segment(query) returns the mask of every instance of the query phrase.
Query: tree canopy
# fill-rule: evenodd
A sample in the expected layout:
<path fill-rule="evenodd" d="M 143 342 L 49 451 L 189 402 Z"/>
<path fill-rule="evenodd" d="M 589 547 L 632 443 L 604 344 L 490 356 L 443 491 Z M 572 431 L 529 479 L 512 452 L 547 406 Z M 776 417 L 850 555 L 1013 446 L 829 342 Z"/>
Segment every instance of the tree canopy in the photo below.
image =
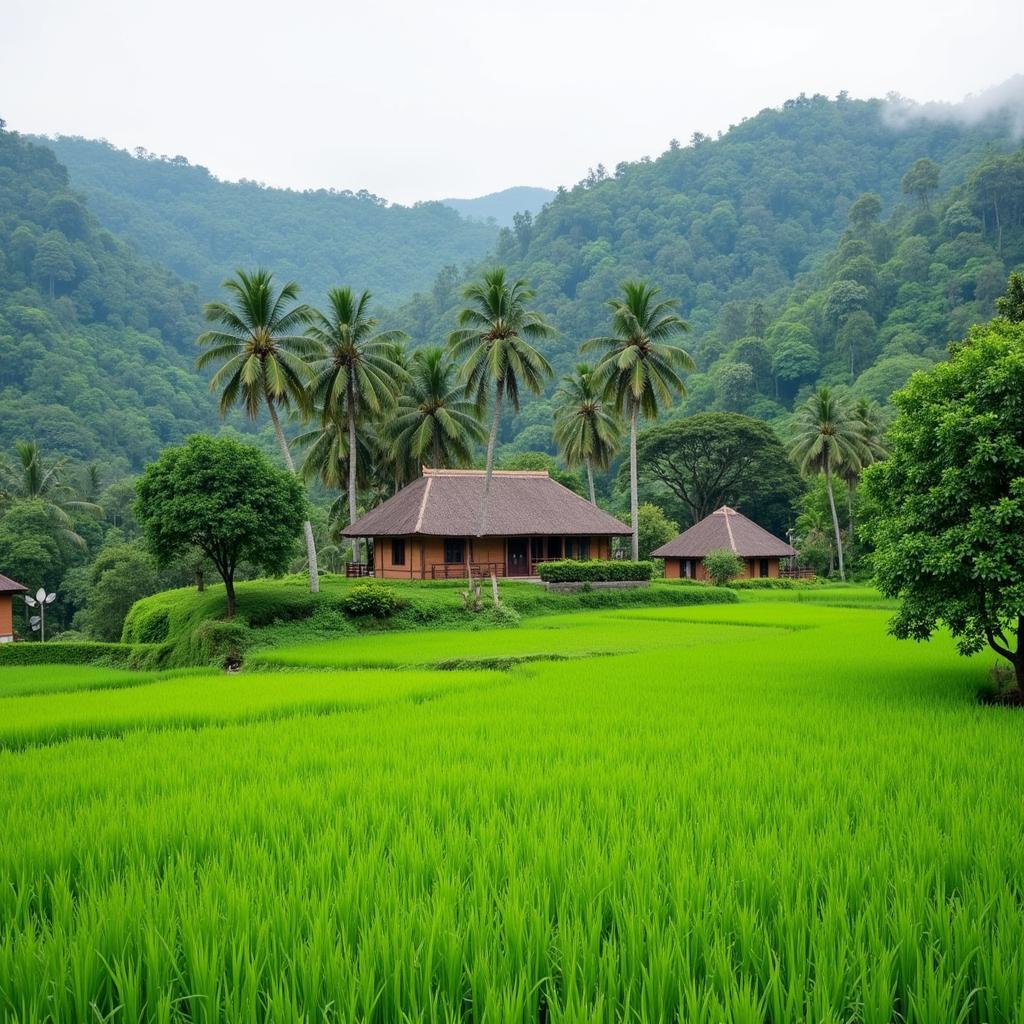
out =
<path fill-rule="evenodd" d="M 226 585 L 228 618 L 235 612 L 234 574 L 243 560 L 265 574 L 278 574 L 286 568 L 306 516 L 307 502 L 301 485 L 293 474 L 277 468 L 257 449 L 229 438 L 211 438 L 197 434 L 181 446 L 166 449 L 156 461 L 147 466 L 137 485 L 136 514 L 149 549 L 160 565 L 167 565 L 193 548 L 199 548 L 216 567 Z"/>
<path fill-rule="evenodd" d="M 863 519 L 864 532 L 875 547 L 875 578 L 882 592 L 901 601 L 890 629 L 900 638 L 927 639 L 941 623 L 950 627 L 964 655 L 981 650 L 986 645 L 1013 664 L 1019 690 L 1024 688 L 1024 326 L 998 319 L 972 329 L 966 341 L 954 348 L 951 360 L 913 378 L 893 399 L 899 413 L 888 433 L 890 458 L 869 468 L 863 477 L 868 502 Z"/>

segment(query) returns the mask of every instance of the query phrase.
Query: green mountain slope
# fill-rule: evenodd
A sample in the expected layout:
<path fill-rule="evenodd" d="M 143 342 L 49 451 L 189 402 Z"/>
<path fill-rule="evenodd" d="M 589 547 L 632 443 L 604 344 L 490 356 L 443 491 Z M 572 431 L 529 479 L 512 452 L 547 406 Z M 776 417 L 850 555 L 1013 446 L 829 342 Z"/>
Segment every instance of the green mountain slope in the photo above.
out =
<path fill-rule="evenodd" d="M 444 204 L 451 207 L 467 218 L 484 221 L 492 219 L 500 226 L 513 227 L 515 214 L 525 212 L 536 215 L 545 204 L 555 197 L 554 190 L 536 187 L 519 186 L 471 199 L 450 198 L 442 200 Z"/>
<path fill-rule="evenodd" d="M 1012 150 L 1013 114 L 997 112 L 967 124 L 963 120 L 916 117 L 905 109 L 896 125 L 884 101 L 801 97 L 742 122 L 715 140 L 698 135 L 685 147 L 674 143 L 659 158 L 619 165 L 611 175 L 601 167 L 572 189 L 563 190 L 534 218 L 523 218 L 514 230 L 504 230 L 488 262 L 506 263 L 537 288 L 536 305 L 554 321 L 562 334 L 544 350 L 560 373 L 574 365 L 580 341 L 606 330 L 608 301 L 624 278 L 646 277 L 681 302 L 681 311 L 692 327 L 687 344 L 705 373 L 737 339 L 763 333 L 799 278 L 817 270 L 843 236 L 852 204 L 866 191 L 879 195 L 886 214 L 902 199 L 901 178 L 917 159 L 928 157 L 940 166 L 939 188 L 943 192 L 963 182 L 986 153 Z M 459 277 L 449 271 L 439 276 L 432 289 L 401 308 L 401 325 L 416 338 L 440 338 L 449 329 L 459 304 Z M 506 421 L 503 438 L 518 445 L 550 445 L 550 406 L 542 399 Z M 730 405 L 748 410 L 756 395 Z M 693 408 L 715 404 L 704 394 Z"/>
<path fill-rule="evenodd" d="M 430 284 L 442 266 L 479 260 L 495 242 L 495 226 L 466 220 L 441 202 L 421 203 L 411 207 L 391 206 L 367 192 L 295 191 L 264 187 L 254 182 L 231 183 L 218 180 L 203 167 L 190 165 L 183 156 L 170 159 L 139 151 L 136 156 L 103 142 L 62 136 L 38 141 L 51 147 L 70 172 L 72 185 L 83 192 L 104 226 L 131 242 L 144 254 L 199 285 L 204 298 L 212 295 L 224 278 L 238 266 L 267 265 L 281 280 L 298 279 L 310 301 L 318 301 L 329 287 L 345 283 L 370 290 L 381 301 L 392 302 Z"/>
<path fill-rule="evenodd" d="M 0 121 L 0 409 L 0 452 L 9 452 L 14 439 L 37 439 L 46 451 L 134 467 L 190 432 L 215 426 L 217 415 L 204 381 L 193 369 L 194 341 L 199 321 L 199 301 L 195 289 L 140 257 L 98 224 L 81 197 L 69 188 L 68 173 L 50 150 L 3 129 Z"/>

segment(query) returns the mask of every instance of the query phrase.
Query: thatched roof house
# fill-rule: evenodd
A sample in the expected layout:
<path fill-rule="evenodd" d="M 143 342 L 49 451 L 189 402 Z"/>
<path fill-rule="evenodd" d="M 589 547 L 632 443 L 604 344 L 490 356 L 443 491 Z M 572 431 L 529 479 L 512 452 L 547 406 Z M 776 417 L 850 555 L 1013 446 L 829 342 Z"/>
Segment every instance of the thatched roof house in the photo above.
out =
<path fill-rule="evenodd" d="M 623 523 L 549 477 L 547 471 L 493 471 L 484 534 L 479 534 L 485 472 L 476 470 L 425 469 L 422 476 L 345 529 L 344 536 L 370 538 L 374 541 L 374 571 L 377 576 L 422 579 L 462 577 L 469 572 L 515 576 L 532 576 L 536 563 L 561 558 L 609 558 L 612 537 L 631 533 Z"/>
<path fill-rule="evenodd" d="M 652 552 L 653 557 L 665 558 L 665 577 L 670 578 L 684 578 L 707 579 L 701 560 L 711 552 L 723 549 L 731 550 L 744 561 L 743 578 L 779 576 L 781 558 L 796 556 L 795 549 L 729 506 L 722 506 L 671 541 Z"/>

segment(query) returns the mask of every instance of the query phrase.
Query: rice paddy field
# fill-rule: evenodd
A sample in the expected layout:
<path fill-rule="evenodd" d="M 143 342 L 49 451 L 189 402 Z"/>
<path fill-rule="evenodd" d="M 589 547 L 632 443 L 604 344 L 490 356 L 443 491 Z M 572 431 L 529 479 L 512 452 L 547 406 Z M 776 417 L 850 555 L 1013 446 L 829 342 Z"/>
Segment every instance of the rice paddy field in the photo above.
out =
<path fill-rule="evenodd" d="M 0 1018 L 11 1021 L 747 1022 L 1007 1022 L 1024 1020 L 1024 719 L 1019 711 L 977 703 L 992 658 L 960 659 L 947 637 L 919 646 L 886 637 L 886 604 L 866 589 L 742 593 L 739 604 L 591 611 L 531 618 L 515 629 L 362 635 L 264 650 L 240 674 L 119 672 L 95 666 L 0 668 Z"/>

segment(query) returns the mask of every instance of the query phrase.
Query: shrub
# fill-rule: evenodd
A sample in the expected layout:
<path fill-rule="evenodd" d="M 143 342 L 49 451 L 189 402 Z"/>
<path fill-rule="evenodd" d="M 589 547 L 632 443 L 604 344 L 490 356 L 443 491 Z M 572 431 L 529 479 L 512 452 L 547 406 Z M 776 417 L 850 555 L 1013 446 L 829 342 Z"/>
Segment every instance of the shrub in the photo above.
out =
<path fill-rule="evenodd" d="M 555 562 L 543 563 L 538 566 L 538 574 L 543 581 L 554 583 L 640 581 L 649 581 L 654 571 L 654 563 L 649 561 L 618 561 L 598 560 L 584 561 L 564 560 Z"/>
<path fill-rule="evenodd" d="M 505 627 L 516 627 L 520 625 L 521 619 L 520 613 L 507 604 L 500 604 L 498 605 L 493 605 L 488 609 L 487 614 L 494 625 Z"/>
<path fill-rule="evenodd" d="M 709 577 L 715 586 L 724 586 L 740 574 L 743 568 L 743 563 L 735 553 L 728 549 L 723 548 L 709 553 L 703 560 L 703 565 Z"/>
<path fill-rule="evenodd" d="M 156 667 L 162 662 L 167 650 L 160 645 L 134 645 L 118 643 L 70 641 L 65 642 L 54 641 L 45 643 L 29 642 L 0 644 L 0 668 L 6 667 L 51 664 L 100 664 L 112 667 Z"/>
<path fill-rule="evenodd" d="M 732 589 L 766 590 L 773 589 L 797 589 L 808 586 L 807 582 L 781 577 L 765 577 L 767 578 L 735 579 L 726 584 Z"/>
<path fill-rule="evenodd" d="M 380 619 L 389 617 L 402 608 L 404 603 L 393 590 L 377 582 L 368 582 L 354 586 L 348 595 L 342 601 L 343 610 L 349 615 L 355 617 L 371 616 Z"/>
<path fill-rule="evenodd" d="M 197 664 L 240 662 L 245 651 L 255 640 L 253 631 L 243 623 L 232 620 L 227 621 L 211 620 L 201 624 L 192 635 L 191 640 L 193 662 Z"/>

